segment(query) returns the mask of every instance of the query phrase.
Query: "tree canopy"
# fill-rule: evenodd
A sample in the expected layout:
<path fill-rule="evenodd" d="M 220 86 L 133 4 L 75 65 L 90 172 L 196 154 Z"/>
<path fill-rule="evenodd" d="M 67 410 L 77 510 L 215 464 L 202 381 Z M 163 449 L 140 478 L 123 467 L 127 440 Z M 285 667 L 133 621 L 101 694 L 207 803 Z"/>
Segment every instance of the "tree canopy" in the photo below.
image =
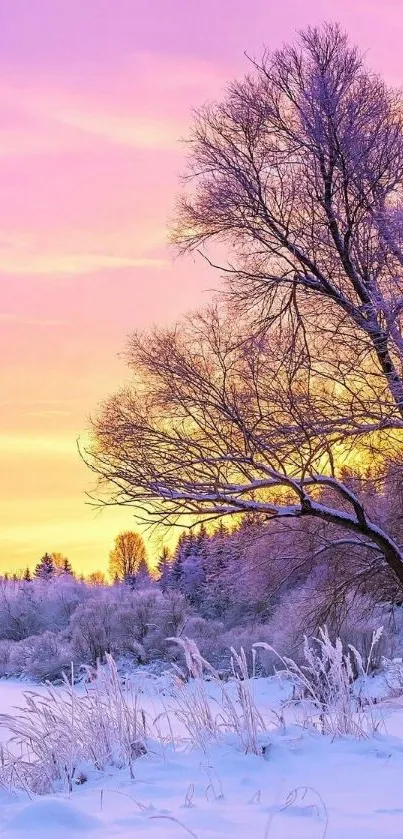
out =
<path fill-rule="evenodd" d="M 132 336 L 126 352 L 133 383 L 109 399 L 94 420 L 92 442 L 85 458 L 100 480 L 98 497 L 105 503 L 133 505 L 138 514 L 163 523 L 255 512 L 270 518 L 314 518 L 329 526 L 332 540 L 348 539 L 381 564 L 386 562 L 403 584 L 403 555 L 400 546 L 380 522 L 372 519 L 344 470 L 364 463 L 378 468 L 380 492 L 390 459 L 400 460 L 403 422 L 403 105 L 401 96 L 365 67 L 363 59 L 337 25 L 328 25 L 302 32 L 297 43 L 272 53 L 266 52 L 244 80 L 232 84 L 222 102 L 206 106 L 198 112 L 190 139 L 189 187 L 180 200 L 174 238 L 181 251 L 203 250 L 210 263 L 219 270 L 227 282 L 227 299 L 170 328 Z"/>
<path fill-rule="evenodd" d="M 139 570 L 143 568 L 146 561 L 146 551 L 144 541 L 140 534 L 134 531 L 126 531 L 121 533 L 116 537 L 114 546 L 109 555 L 109 573 L 111 578 L 124 581 L 130 578 L 135 578 Z"/>

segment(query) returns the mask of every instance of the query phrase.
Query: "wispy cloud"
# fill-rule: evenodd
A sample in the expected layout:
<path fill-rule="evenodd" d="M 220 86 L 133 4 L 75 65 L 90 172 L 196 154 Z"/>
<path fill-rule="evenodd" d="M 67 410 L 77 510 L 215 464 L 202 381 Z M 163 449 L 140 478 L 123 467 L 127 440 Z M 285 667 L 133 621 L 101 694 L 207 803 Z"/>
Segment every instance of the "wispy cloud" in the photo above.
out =
<path fill-rule="evenodd" d="M 0 113 L 7 112 L 11 100 L 17 112 L 13 115 L 11 124 L 4 124 L 0 131 L 0 157 L 75 152 L 93 147 L 95 139 L 101 142 L 135 150 L 181 152 L 179 140 L 187 128 L 186 114 L 174 116 L 161 115 L 161 108 L 155 108 L 152 115 L 146 113 L 150 104 L 145 94 L 141 97 L 144 101 L 137 103 L 130 101 L 122 103 L 117 108 L 112 98 L 105 102 L 99 102 L 94 94 L 79 94 L 61 89 L 55 90 L 32 86 L 28 83 L 24 88 L 12 87 L 0 87 Z M 178 95 L 176 102 L 180 102 L 180 89 Z"/>
<path fill-rule="evenodd" d="M 19 324 L 42 327 L 58 327 L 67 325 L 68 321 L 60 319 L 50 319 L 32 318 L 10 313 L 0 312 L 0 322 Z"/>
<path fill-rule="evenodd" d="M 90 273 L 101 270 L 131 268 L 153 269 L 166 267 L 169 263 L 165 259 L 143 256 L 135 257 L 115 255 L 104 253 L 74 253 L 62 252 L 58 253 L 30 251 L 16 248 L 8 249 L 0 246 L 0 271 L 8 274 L 31 275 L 72 275 Z"/>
<path fill-rule="evenodd" d="M 29 78 L 18 75 L 0 82 L 0 111 L 6 114 L 0 134 L 0 155 L 44 154 L 54 151 L 73 150 L 94 141 L 95 137 L 106 142 L 134 149 L 181 151 L 179 140 L 187 131 L 190 107 L 202 103 L 207 96 L 217 94 L 227 80 L 230 71 L 227 66 L 196 57 L 178 54 L 162 54 L 138 49 L 116 63 L 106 78 L 101 74 L 95 79 L 77 78 L 71 72 L 68 78 L 61 76 Z"/>
<path fill-rule="evenodd" d="M 149 120 L 135 116 L 121 115 L 114 115 L 110 113 L 96 113 L 83 110 L 54 110 L 52 114 L 53 118 L 60 122 L 121 146 L 126 146 L 137 149 L 180 151 L 179 140 L 183 126 L 170 120 Z"/>
<path fill-rule="evenodd" d="M 69 457 L 76 452 L 76 444 L 75 440 L 69 437 L 55 436 L 43 436 L 32 434 L 27 435 L 13 434 L 0 434 L 0 455 L 3 457 L 28 456 L 37 457 L 46 457 L 65 456 Z"/>
<path fill-rule="evenodd" d="M 71 416 L 72 412 L 71 411 L 55 409 L 47 409 L 49 410 L 26 411 L 25 414 L 26 417 L 51 417 L 55 416 L 64 417 Z"/>

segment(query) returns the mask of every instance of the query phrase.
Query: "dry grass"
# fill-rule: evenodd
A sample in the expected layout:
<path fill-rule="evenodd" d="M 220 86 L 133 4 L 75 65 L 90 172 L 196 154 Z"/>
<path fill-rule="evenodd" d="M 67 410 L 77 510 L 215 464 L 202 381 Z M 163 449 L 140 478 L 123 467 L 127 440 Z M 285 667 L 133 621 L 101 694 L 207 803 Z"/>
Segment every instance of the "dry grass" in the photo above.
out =
<path fill-rule="evenodd" d="M 117 672 L 116 665 L 112 657 L 108 655 L 106 666 L 97 668 L 96 678 L 85 689 L 84 695 L 80 695 L 66 678 L 62 687 L 56 688 L 47 685 L 45 694 L 28 690 L 24 695 L 27 707 L 19 709 L 16 715 L 0 714 L 0 725 L 10 731 L 11 738 L 1 751 L 0 774 L 0 784 L 9 789 L 16 787 L 31 793 L 40 793 L 61 789 L 72 790 L 74 784 L 82 782 L 84 768 L 87 764 L 102 772 L 108 765 L 129 767 L 131 774 L 134 761 L 144 752 L 145 720 L 139 708 L 137 695 L 123 684 Z"/>
<path fill-rule="evenodd" d="M 150 733 L 162 748 L 167 738 L 161 734 L 160 720 L 165 717 L 173 746 L 181 742 L 177 723 L 184 731 L 187 744 L 206 751 L 212 742 L 217 742 L 227 735 L 233 735 L 246 753 L 263 754 L 262 743 L 267 747 L 267 736 L 273 729 L 273 720 L 262 716 L 254 696 L 255 679 L 249 674 L 245 652 L 232 650 L 232 678 L 224 683 L 219 674 L 201 655 L 195 642 L 187 638 L 173 639 L 182 647 L 186 668 L 175 667 L 172 702 L 163 702 L 164 711 L 146 724 L 146 716 L 139 703 L 139 692 L 120 678 L 113 658 L 109 655 L 105 666 L 98 666 L 94 679 L 79 694 L 72 678 L 56 689 L 48 684 L 44 693 L 29 691 L 25 693 L 26 707 L 17 709 L 17 714 L 0 714 L 0 725 L 10 732 L 11 738 L 0 752 L 0 786 L 9 790 L 16 788 L 25 790 L 29 795 L 59 790 L 71 791 L 75 784 L 84 782 L 86 772 L 93 770 L 103 771 L 109 766 L 128 768 L 133 778 L 135 761 L 147 751 L 146 738 Z M 344 652 L 340 639 L 332 643 L 325 628 L 318 639 L 304 643 L 305 665 L 298 666 L 292 659 L 276 656 L 282 665 L 281 674 L 293 683 L 296 694 L 292 702 L 297 722 L 333 736 L 369 737 L 376 732 L 380 723 L 377 709 L 365 691 L 372 653 L 381 635 L 381 630 L 375 632 L 366 663 L 352 645 Z M 362 689 L 357 693 L 355 681 L 358 672 Z M 258 645 L 276 654 L 268 644 Z M 283 724 L 282 715 L 276 719 Z"/>
<path fill-rule="evenodd" d="M 373 700 L 366 689 L 373 651 L 380 639 L 382 632 L 382 628 L 377 629 L 373 634 L 368 656 L 365 662 L 356 648 L 349 644 L 346 652 L 339 637 L 333 644 L 325 626 L 310 644 L 305 636 L 303 651 L 306 664 L 299 666 L 293 659 L 277 654 L 273 647 L 265 643 L 255 644 L 255 648 L 262 648 L 275 654 L 282 666 L 280 674 L 291 680 L 294 686 L 294 696 L 292 703 L 297 709 L 298 722 L 306 726 L 315 728 L 334 737 L 349 736 L 360 738 L 373 736 L 379 728 L 381 721 Z M 352 689 L 357 677 L 362 681 L 359 693 Z"/>
<path fill-rule="evenodd" d="M 218 740 L 225 734 L 235 734 L 246 753 L 262 754 L 262 749 L 259 735 L 267 730 L 266 724 L 257 707 L 253 694 L 252 680 L 250 678 L 245 654 L 243 648 L 239 653 L 232 649 L 231 667 L 232 671 L 232 679 L 227 682 L 223 682 L 218 672 L 201 655 L 195 642 L 186 638 L 174 639 L 181 647 L 185 656 L 186 672 L 176 666 L 176 675 L 174 693 L 174 706 L 167 709 L 167 713 L 173 715 L 187 731 L 192 743 L 205 750 L 211 740 Z M 215 687 L 216 696 L 211 696 L 211 684 Z"/>

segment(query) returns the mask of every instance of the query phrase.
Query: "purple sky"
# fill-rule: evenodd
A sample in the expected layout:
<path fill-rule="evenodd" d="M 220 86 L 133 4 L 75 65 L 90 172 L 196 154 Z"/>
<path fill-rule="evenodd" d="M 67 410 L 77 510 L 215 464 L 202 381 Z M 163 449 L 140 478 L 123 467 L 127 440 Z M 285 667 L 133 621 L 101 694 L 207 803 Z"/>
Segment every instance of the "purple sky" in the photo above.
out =
<path fill-rule="evenodd" d="M 34 562 L 46 550 L 63 550 L 80 570 L 104 567 L 113 538 L 120 529 L 133 526 L 128 512 L 108 510 L 98 518 L 83 502 L 91 478 L 76 456 L 75 441 L 99 401 L 123 381 L 126 370 L 118 355 L 130 330 L 172 320 L 209 297 L 204 291 L 218 282 L 202 263 L 174 262 L 166 244 L 166 230 L 184 160 L 184 148 L 176 141 L 187 132 L 192 108 L 221 93 L 226 81 L 248 69 L 243 52 L 260 55 L 263 43 L 273 48 L 294 37 L 295 29 L 326 20 L 339 20 L 367 54 L 369 63 L 392 83 L 401 84 L 402 2 L 287 0 L 277 3 L 260 0 L 21 0 L 0 0 L 0 314 L 1 390 L 0 452 L 3 478 L 0 487 L 0 568 L 19 568 Z"/>

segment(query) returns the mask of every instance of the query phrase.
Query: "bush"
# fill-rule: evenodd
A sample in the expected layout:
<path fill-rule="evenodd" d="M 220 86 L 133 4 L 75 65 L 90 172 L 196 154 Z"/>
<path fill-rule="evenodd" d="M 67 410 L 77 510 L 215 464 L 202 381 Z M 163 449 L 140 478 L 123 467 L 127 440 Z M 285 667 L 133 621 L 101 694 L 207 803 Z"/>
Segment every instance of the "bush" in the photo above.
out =
<path fill-rule="evenodd" d="M 45 610 L 38 607 L 37 599 L 35 595 L 36 589 L 32 587 L 30 583 L 22 582 L 11 582 L 1 581 L 0 586 L 0 638 L 18 641 L 41 632 L 45 627 Z"/>
<path fill-rule="evenodd" d="M 184 627 L 184 631 L 187 637 L 192 638 L 196 643 L 202 657 L 214 663 L 217 668 L 223 665 L 225 660 L 229 663 L 229 646 L 225 640 L 225 631 L 224 626 L 221 622 L 212 620 L 206 620 L 198 616 L 193 616 L 188 618 Z"/>
<path fill-rule="evenodd" d="M 107 596 L 92 600 L 79 606 L 71 617 L 69 628 L 69 634 L 71 641 L 71 647 L 75 660 L 82 664 L 94 664 L 98 661 L 103 662 L 107 654 L 112 652 L 116 629 L 115 624 L 117 619 L 116 608 Z"/>
<path fill-rule="evenodd" d="M 49 631 L 46 631 L 40 635 L 34 636 L 14 644 L 10 650 L 8 668 L 9 666 L 9 675 L 18 675 L 38 681 L 59 681 L 63 679 L 63 673 L 70 673 L 72 665 L 72 652 L 70 646 L 61 639 L 59 635 Z"/>
<path fill-rule="evenodd" d="M 6 640 L 0 640 L 0 677 L 8 676 L 11 675 L 10 670 L 10 656 L 13 646 L 13 642 Z"/>
<path fill-rule="evenodd" d="M 163 657 L 169 658 L 172 645 L 166 639 L 175 634 L 184 623 L 188 607 L 183 595 L 172 592 L 163 593 L 156 588 L 134 590 L 124 587 L 117 587 L 103 593 L 102 597 L 93 599 L 77 608 L 70 621 L 69 632 L 74 658 L 82 663 L 94 664 L 98 661 L 104 661 L 106 654 L 110 653 L 116 656 L 130 654 L 136 663 L 145 663 Z"/>

